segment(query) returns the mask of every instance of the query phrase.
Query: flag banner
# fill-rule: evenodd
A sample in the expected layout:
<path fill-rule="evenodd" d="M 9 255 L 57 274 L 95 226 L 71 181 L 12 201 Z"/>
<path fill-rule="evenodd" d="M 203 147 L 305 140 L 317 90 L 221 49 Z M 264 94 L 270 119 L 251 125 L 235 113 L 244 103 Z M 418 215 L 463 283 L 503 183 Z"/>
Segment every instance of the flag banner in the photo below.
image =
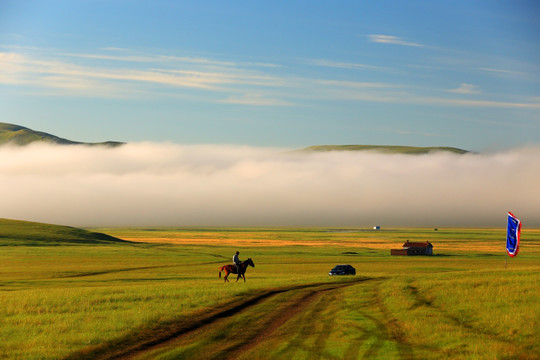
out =
<path fill-rule="evenodd" d="M 511 212 L 508 212 L 507 236 L 506 249 L 510 257 L 515 257 L 517 254 L 519 249 L 519 245 L 521 228 L 521 224 L 520 220 L 515 217 Z"/>

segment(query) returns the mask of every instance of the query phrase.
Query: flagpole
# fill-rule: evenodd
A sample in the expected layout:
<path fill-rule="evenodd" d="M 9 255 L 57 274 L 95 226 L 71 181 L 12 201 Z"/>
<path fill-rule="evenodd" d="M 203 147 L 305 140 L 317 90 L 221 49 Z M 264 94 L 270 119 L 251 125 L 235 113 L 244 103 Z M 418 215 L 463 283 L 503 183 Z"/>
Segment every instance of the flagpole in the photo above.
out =
<path fill-rule="evenodd" d="M 507 237 L 505 246 L 504 253 L 503 251 L 505 258 L 505 270 L 507 270 L 507 264 L 508 256 L 506 248 L 507 248 L 508 236 L 508 229 L 507 231 L 506 237 Z M 507 227 L 508 228 L 508 224 Z"/>

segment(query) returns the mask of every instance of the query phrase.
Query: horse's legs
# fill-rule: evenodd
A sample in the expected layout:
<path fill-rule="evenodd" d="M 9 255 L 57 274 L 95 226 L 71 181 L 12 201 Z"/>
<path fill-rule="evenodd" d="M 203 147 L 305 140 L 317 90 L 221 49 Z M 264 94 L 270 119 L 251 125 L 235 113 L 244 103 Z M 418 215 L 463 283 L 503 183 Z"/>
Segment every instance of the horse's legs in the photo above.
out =
<path fill-rule="evenodd" d="M 227 271 L 226 272 L 226 273 L 224 277 L 224 282 L 229 282 L 228 277 L 230 273 Z"/>

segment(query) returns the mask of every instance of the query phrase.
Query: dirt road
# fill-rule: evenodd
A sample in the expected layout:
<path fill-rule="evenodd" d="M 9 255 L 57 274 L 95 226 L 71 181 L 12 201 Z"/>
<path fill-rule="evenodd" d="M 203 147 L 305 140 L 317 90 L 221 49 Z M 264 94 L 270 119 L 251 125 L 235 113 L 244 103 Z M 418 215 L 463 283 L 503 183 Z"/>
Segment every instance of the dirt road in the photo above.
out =
<path fill-rule="evenodd" d="M 274 349 L 282 343 L 286 342 L 279 356 L 287 357 L 294 351 L 317 354 L 323 358 L 356 358 L 361 355 L 376 355 L 378 350 L 374 347 L 370 346 L 361 354 L 359 348 L 366 347 L 366 340 L 379 344 L 387 340 L 398 344 L 396 358 L 413 359 L 412 351 L 401 338 L 402 332 L 394 320 L 388 317 L 383 308 L 379 309 L 379 313 L 383 315 L 383 320 L 377 319 L 366 312 L 366 318 L 370 316 L 376 330 L 371 334 L 365 331 L 359 331 L 354 341 L 344 344 L 344 356 L 336 356 L 324 349 L 329 335 L 339 329 L 333 329 L 332 313 L 339 304 L 341 291 L 348 287 L 364 285 L 371 292 L 372 306 L 382 307 L 376 288 L 382 279 L 355 277 L 342 282 L 330 282 L 299 285 L 261 291 L 253 294 L 241 302 L 231 303 L 211 309 L 194 317 L 189 320 L 154 329 L 149 333 L 137 336 L 137 341 L 126 341 L 96 349 L 83 353 L 74 354 L 68 359 L 154 359 L 158 358 L 171 359 L 240 359 L 255 351 L 256 358 L 265 353 L 265 346 Z M 312 330 L 319 327 L 317 331 Z"/>

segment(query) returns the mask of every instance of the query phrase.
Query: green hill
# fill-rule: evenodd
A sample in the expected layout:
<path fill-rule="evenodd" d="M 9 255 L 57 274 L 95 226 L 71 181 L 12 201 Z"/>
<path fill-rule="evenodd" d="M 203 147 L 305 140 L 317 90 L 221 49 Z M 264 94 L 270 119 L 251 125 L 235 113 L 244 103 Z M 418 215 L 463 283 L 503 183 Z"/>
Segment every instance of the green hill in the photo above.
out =
<path fill-rule="evenodd" d="M 88 143 L 72 141 L 43 132 L 37 131 L 17 125 L 0 122 L 0 145 L 8 144 L 21 146 L 36 142 L 41 142 L 64 145 L 77 145 L 106 146 L 115 147 L 125 143 L 111 141 L 96 143 Z"/>
<path fill-rule="evenodd" d="M 105 234 L 92 232 L 74 227 L 55 225 L 24 221 L 5 219 L 0 219 L 0 246 L 18 246 L 22 245 L 29 246 L 43 246 L 73 244 L 100 244 L 123 243 L 129 243 L 128 241 L 122 240 Z"/>
<path fill-rule="evenodd" d="M 419 154 L 424 154 L 436 152 L 447 152 L 459 154 L 464 154 L 469 152 L 469 151 L 451 147 L 423 147 L 401 146 L 373 145 L 321 145 L 317 146 L 313 146 L 298 150 L 302 152 L 318 152 L 341 151 L 374 151 L 393 154 L 410 154 L 414 155 Z"/>

